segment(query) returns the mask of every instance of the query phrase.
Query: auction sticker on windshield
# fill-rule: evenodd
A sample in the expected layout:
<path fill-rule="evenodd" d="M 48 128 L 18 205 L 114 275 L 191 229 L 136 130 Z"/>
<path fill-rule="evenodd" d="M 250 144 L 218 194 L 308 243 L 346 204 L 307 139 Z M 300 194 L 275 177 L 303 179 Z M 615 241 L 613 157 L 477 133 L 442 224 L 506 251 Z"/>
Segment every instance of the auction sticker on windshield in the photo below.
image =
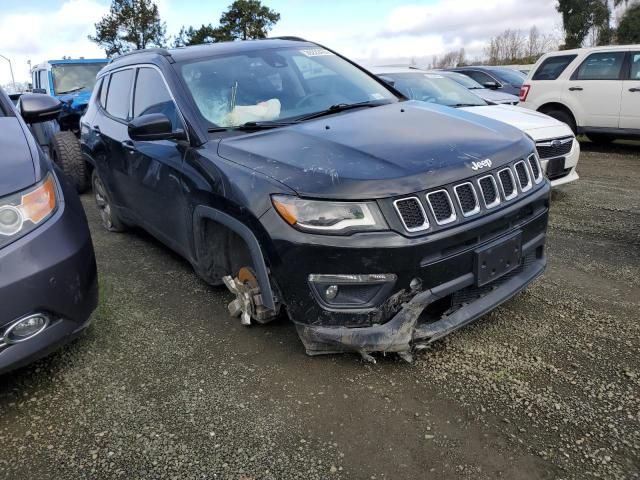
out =
<path fill-rule="evenodd" d="M 333 53 L 325 49 L 321 48 L 314 48 L 312 49 L 304 49 L 300 50 L 301 53 L 308 57 L 326 56 L 330 56 L 334 55 Z"/>

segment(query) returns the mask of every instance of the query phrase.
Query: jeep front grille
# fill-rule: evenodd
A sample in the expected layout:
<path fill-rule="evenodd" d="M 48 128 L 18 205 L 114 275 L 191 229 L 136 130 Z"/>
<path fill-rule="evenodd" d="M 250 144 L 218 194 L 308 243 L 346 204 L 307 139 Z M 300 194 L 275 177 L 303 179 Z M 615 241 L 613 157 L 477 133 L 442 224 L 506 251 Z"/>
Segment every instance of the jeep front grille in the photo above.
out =
<path fill-rule="evenodd" d="M 528 191 L 532 186 L 531 178 L 529 171 L 526 166 L 524 161 L 520 161 L 515 164 L 515 169 L 521 189 L 524 192 Z"/>
<path fill-rule="evenodd" d="M 517 196 L 517 192 L 514 177 L 512 171 L 508 168 L 507 168 L 500 171 L 498 175 L 502 189 L 505 200 L 509 200 Z"/>
<path fill-rule="evenodd" d="M 481 176 L 468 179 L 458 183 L 447 185 L 431 191 L 417 193 L 411 196 L 395 199 L 393 205 L 405 231 L 412 233 L 438 229 L 442 226 L 456 222 L 461 222 L 470 217 L 515 199 L 524 194 L 543 181 L 544 177 L 539 160 L 534 153 L 524 159 L 520 159 L 503 168 L 485 173 Z"/>
<path fill-rule="evenodd" d="M 495 179 L 492 174 L 487 176 L 480 178 L 478 182 L 481 190 L 486 209 L 492 208 L 500 204 L 500 197 Z"/>
<path fill-rule="evenodd" d="M 410 197 L 394 201 L 394 205 L 399 215 L 406 230 L 410 232 L 416 232 L 429 228 L 429 223 L 426 214 L 422 205 L 417 197 Z"/>
<path fill-rule="evenodd" d="M 571 151 L 573 144 L 573 137 L 563 137 L 565 138 L 553 139 L 551 140 L 538 142 L 536 146 L 540 159 L 549 159 L 567 155 Z"/>
<path fill-rule="evenodd" d="M 470 181 L 456 186 L 455 185 L 454 189 L 458 202 L 464 217 L 472 216 L 480 212 L 480 205 L 474 188 Z"/>
<path fill-rule="evenodd" d="M 528 157 L 528 161 L 531 171 L 533 175 L 533 179 L 536 184 L 540 183 L 543 178 L 541 167 L 538 160 L 537 155 L 533 154 Z"/>
<path fill-rule="evenodd" d="M 441 226 L 456 220 L 456 213 L 448 191 L 446 190 L 439 190 L 428 194 L 427 195 L 427 201 L 436 221 Z"/>

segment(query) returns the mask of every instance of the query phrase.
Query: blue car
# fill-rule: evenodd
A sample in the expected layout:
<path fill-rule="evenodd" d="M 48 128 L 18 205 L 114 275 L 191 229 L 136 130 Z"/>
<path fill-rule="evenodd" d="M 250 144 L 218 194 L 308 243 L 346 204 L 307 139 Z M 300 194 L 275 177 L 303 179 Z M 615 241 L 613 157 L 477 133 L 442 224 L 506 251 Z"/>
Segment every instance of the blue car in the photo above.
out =
<path fill-rule="evenodd" d="M 0 90 L 0 145 L 2 149 L 0 185 L 0 374 L 34 361 L 81 334 L 89 324 L 90 316 L 97 304 L 97 278 L 94 252 L 84 211 L 74 187 L 61 173 L 59 168 L 42 153 L 29 127 L 55 118 L 60 112 L 60 101 L 48 95 L 26 94 L 21 96 L 18 103 L 22 118 L 4 92 Z"/>

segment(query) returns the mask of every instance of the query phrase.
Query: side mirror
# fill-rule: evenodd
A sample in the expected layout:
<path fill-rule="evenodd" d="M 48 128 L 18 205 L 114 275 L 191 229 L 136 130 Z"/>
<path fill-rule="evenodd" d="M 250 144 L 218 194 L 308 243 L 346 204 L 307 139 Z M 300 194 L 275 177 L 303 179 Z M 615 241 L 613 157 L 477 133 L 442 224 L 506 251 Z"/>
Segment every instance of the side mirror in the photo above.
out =
<path fill-rule="evenodd" d="M 187 138 L 182 130 L 173 131 L 171 122 L 166 115 L 159 113 L 151 113 L 136 118 L 130 121 L 128 125 L 128 134 L 131 139 L 137 141 L 149 141 L 173 139 L 180 140 Z"/>
<path fill-rule="evenodd" d="M 34 88 L 33 90 L 32 88 L 32 93 L 41 94 L 47 94 L 46 89 L 40 88 Z"/>
<path fill-rule="evenodd" d="M 484 87 L 490 89 L 495 89 L 493 90 L 500 88 L 500 86 L 497 82 L 493 81 L 486 81 L 488 82 L 484 82 L 483 85 Z"/>
<path fill-rule="evenodd" d="M 56 119 L 62 108 L 62 103 L 56 98 L 48 95 L 33 93 L 21 95 L 18 101 L 18 109 L 26 123 L 31 124 L 45 122 Z"/>
<path fill-rule="evenodd" d="M 385 76 L 379 76 L 380 79 L 384 82 L 392 87 L 395 87 L 395 81 L 389 77 Z"/>

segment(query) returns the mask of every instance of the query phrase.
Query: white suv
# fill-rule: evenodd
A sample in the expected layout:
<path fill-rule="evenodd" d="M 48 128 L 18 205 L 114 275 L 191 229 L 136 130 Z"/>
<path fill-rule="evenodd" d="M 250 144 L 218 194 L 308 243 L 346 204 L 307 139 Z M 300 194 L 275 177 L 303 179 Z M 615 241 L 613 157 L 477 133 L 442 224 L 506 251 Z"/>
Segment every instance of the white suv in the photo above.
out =
<path fill-rule="evenodd" d="M 542 112 L 566 123 L 577 133 L 584 133 L 594 142 L 609 142 L 617 138 L 640 138 L 640 45 L 626 45 L 568 50 L 545 54 L 535 65 L 521 89 L 519 106 Z"/>

